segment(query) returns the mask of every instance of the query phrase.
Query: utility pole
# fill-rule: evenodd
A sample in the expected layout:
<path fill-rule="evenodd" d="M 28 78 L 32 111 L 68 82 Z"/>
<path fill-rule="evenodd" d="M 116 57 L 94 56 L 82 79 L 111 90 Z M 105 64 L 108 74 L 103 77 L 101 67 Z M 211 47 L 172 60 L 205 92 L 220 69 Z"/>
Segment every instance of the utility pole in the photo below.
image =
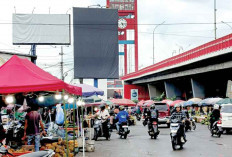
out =
<path fill-rule="evenodd" d="M 216 5 L 216 0 L 214 0 L 214 25 L 215 35 L 215 39 L 217 39 L 217 38 L 216 29 L 217 31 L 216 24 L 216 10 L 217 12 Z"/>
<path fill-rule="evenodd" d="M 61 46 L 61 52 L 58 54 L 61 55 L 61 62 L 60 63 L 61 67 L 60 72 L 61 70 L 61 78 L 64 82 L 63 68 L 63 54 L 64 56 L 63 50 L 63 46 Z"/>

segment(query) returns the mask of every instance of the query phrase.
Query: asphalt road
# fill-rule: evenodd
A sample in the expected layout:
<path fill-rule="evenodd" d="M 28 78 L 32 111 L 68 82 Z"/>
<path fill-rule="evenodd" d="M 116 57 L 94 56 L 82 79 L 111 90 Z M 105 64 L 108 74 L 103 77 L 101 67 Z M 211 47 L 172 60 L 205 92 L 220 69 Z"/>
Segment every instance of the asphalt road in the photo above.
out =
<path fill-rule="evenodd" d="M 210 133 L 206 126 L 201 124 L 197 124 L 197 128 L 196 131 L 186 133 L 188 142 L 184 145 L 184 149 L 182 150 L 173 151 L 171 146 L 170 137 L 170 129 L 165 127 L 160 128 L 160 134 L 156 140 L 152 139 L 148 135 L 147 131 L 147 127 L 144 127 L 141 122 L 137 122 L 137 126 L 130 126 L 131 132 L 126 140 L 124 139 L 120 139 L 118 135 L 114 132 L 112 133 L 111 140 L 107 141 L 103 138 L 101 138 L 95 142 L 95 148 L 96 146 L 95 152 L 87 152 L 85 156 L 92 157 L 181 157 L 179 156 L 188 157 L 232 157 L 232 134 L 222 134 L 221 138 L 215 137 L 211 137 Z M 80 152 L 78 156 L 83 156 Z"/>

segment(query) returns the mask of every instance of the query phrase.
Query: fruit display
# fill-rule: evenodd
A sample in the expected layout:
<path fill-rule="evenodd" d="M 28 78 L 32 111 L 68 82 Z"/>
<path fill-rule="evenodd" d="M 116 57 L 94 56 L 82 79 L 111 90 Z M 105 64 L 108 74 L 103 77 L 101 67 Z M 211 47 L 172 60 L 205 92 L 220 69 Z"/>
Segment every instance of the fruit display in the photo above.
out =
<path fill-rule="evenodd" d="M 8 152 L 13 154 L 14 153 L 22 153 L 31 152 L 29 151 L 24 148 L 19 149 L 17 150 L 10 148 L 8 151 Z"/>
<path fill-rule="evenodd" d="M 65 140 L 59 139 L 58 142 L 55 142 L 51 144 L 47 144 L 44 146 L 42 146 L 40 150 L 51 149 L 55 151 L 55 157 L 66 157 L 66 145 L 67 145 Z M 69 157 L 74 157 L 75 148 L 79 147 L 78 146 L 78 144 L 76 140 L 74 143 L 74 140 L 70 140 L 68 141 L 69 153 Z"/>

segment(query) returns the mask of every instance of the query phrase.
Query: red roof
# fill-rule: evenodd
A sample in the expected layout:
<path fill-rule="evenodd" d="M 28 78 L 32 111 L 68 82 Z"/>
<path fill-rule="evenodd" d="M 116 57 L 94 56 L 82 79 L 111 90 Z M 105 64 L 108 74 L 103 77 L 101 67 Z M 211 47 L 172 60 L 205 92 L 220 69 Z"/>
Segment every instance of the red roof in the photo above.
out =
<path fill-rule="evenodd" d="M 79 87 L 74 86 L 66 84 L 65 82 L 59 79 L 45 71 L 41 69 L 26 59 L 22 59 L 14 55 L 13 57 L 0 67 L 0 93 L 4 94 L 15 93 L 27 92 L 44 91 L 55 91 L 64 89 L 66 91 L 71 94 L 82 95 L 82 89 Z"/>

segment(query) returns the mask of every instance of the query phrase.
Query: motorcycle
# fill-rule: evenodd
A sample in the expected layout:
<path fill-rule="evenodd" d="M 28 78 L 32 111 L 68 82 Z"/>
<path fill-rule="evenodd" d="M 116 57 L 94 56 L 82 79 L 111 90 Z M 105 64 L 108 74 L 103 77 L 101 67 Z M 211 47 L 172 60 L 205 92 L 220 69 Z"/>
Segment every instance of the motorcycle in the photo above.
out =
<path fill-rule="evenodd" d="M 46 150 L 35 152 L 30 153 L 19 156 L 20 157 L 29 157 L 33 156 L 38 157 L 52 157 L 55 153 L 53 150 L 49 149 L 47 150 Z M 5 155 L 9 157 L 15 157 L 14 155 L 8 152 L 8 149 L 2 146 L 0 148 L 0 154 L 4 156 Z"/>
<path fill-rule="evenodd" d="M 196 125 L 195 121 L 191 116 L 187 122 L 186 120 L 185 127 L 185 131 L 191 130 L 189 131 L 191 131 L 196 129 Z"/>
<path fill-rule="evenodd" d="M 21 139 L 24 135 L 24 121 L 12 121 L 10 124 L 10 125 L 6 132 L 6 144 L 12 147 L 13 148 L 17 148 L 17 147 L 22 145 L 22 143 Z"/>
<path fill-rule="evenodd" d="M 128 128 L 127 122 L 123 122 L 120 126 L 119 131 L 120 138 L 122 138 L 126 139 L 128 134 L 130 133 L 129 126 Z"/>
<path fill-rule="evenodd" d="M 140 114 L 136 114 L 136 118 L 138 122 L 139 121 L 141 120 L 141 115 Z"/>
<path fill-rule="evenodd" d="M 129 126 L 134 125 L 135 125 L 135 120 L 133 116 L 131 115 L 130 115 L 128 120 L 128 124 Z"/>
<path fill-rule="evenodd" d="M 221 126 L 222 124 L 221 120 L 216 121 L 214 122 L 211 131 L 210 129 L 211 133 L 211 136 L 217 135 L 220 139 L 220 137 L 223 132 L 223 130 Z"/>
<path fill-rule="evenodd" d="M 148 121 L 148 133 L 151 137 L 152 140 L 152 138 L 156 139 L 159 134 L 160 131 L 158 129 L 158 123 L 156 121 L 152 122 L 149 120 Z"/>
<path fill-rule="evenodd" d="M 180 135 L 179 131 L 180 133 L 180 125 L 182 124 L 178 123 L 178 120 L 174 120 L 176 119 L 172 120 L 171 119 L 171 123 L 170 127 L 171 133 L 170 132 L 172 146 L 173 150 L 176 150 L 178 145 L 179 145 L 179 149 L 183 149 L 183 145 L 185 144 L 185 140 L 184 143 L 182 140 L 181 142 L 181 137 L 184 138 Z"/>
<path fill-rule="evenodd" d="M 102 126 L 102 122 L 101 118 L 97 118 L 95 121 L 93 128 L 94 128 L 94 140 L 97 141 L 98 137 L 106 137 L 106 140 L 109 140 L 111 135 L 110 130 L 109 132 L 110 126 L 109 122 L 107 126 L 108 128 L 108 135 L 110 136 L 107 137 L 104 135 Z"/>

